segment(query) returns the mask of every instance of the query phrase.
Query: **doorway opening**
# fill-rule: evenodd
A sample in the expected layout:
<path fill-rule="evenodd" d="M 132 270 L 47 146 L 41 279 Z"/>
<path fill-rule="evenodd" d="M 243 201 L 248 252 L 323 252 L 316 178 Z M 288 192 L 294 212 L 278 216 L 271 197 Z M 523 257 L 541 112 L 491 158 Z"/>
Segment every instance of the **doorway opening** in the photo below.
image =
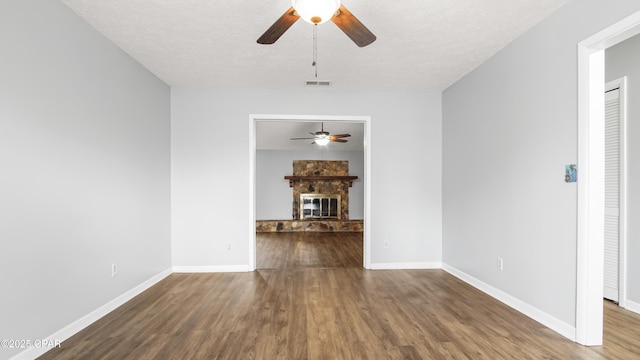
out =
<path fill-rule="evenodd" d="M 591 36 L 578 44 L 578 168 L 581 174 L 578 186 L 577 261 L 576 314 L 576 342 L 585 345 L 603 345 L 603 286 L 604 260 L 604 223 L 605 215 L 604 192 L 605 84 L 605 70 L 604 51 L 608 48 L 640 33 L 640 11 Z"/>
<path fill-rule="evenodd" d="M 371 200 L 370 182 L 371 172 L 371 118 L 368 116 L 337 116 L 315 115 L 275 115 L 271 114 L 263 115 L 257 115 L 253 114 L 249 116 L 250 124 L 250 182 L 249 186 L 250 208 L 249 265 L 250 271 L 257 270 L 256 217 L 256 168 L 257 148 L 256 144 L 257 134 L 257 123 L 262 122 L 320 122 L 325 124 L 354 123 L 362 124 L 363 128 L 363 157 L 364 173 L 363 180 L 364 195 L 362 235 L 362 257 L 361 264 L 366 269 L 370 268 L 370 255 L 371 233 L 370 228 Z"/>

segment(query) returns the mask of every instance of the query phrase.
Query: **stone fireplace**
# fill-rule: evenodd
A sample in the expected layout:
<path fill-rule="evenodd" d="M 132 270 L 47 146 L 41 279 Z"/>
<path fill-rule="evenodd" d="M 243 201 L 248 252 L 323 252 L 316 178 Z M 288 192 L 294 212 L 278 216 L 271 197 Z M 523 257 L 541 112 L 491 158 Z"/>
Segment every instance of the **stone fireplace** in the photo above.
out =
<path fill-rule="evenodd" d="M 362 220 L 349 221 L 349 189 L 358 177 L 349 175 L 349 166 L 348 161 L 301 160 L 293 160 L 293 175 L 283 176 L 289 181 L 289 185 L 292 189 L 292 220 L 257 221 L 256 228 L 257 232 L 284 231 L 362 231 Z"/>
<path fill-rule="evenodd" d="M 358 176 L 349 176 L 349 168 L 348 161 L 299 160 L 293 160 L 293 176 L 285 176 L 293 190 L 292 218 L 298 220 L 316 218 L 332 218 L 349 220 L 349 188 Z"/>

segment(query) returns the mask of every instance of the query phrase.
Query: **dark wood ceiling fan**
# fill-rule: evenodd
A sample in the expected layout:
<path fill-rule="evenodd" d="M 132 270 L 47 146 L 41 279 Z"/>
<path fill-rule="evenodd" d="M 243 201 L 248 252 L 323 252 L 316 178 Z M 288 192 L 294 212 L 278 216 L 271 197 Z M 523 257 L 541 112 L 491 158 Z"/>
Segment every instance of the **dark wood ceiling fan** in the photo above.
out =
<path fill-rule="evenodd" d="M 321 131 L 313 132 L 308 132 L 315 137 L 312 137 L 290 138 L 290 140 L 314 140 L 311 144 L 325 145 L 330 142 L 334 142 L 345 143 L 349 140 L 343 139 L 343 138 L 352 136 L 349 134 L 336 134 L 332 135 L 328 132 L 324 130 L 322 122 L 321 125 Z"/>
<path fill-rule="evenodd" d="M 376 40 L 376 36 L 370 31 L 346 8 L 339 1 L 335 2 L 340 5 L 329 19 L 337 26 L 353 41 L 360 47 L 366 46 L 372 43 Z M 285 12 L 256 42 L 260 44 L 273 44 L 301 17 L 298 11 L 295 7 L 297 2 L 295 0 L 291 3 L 294 5 Z M 316 25 L 324 22 L 328 20 L 312 14 L 308 20 L 305 16 L 305 20 Z M 335 1 L 337 0 L 324 0 L 327 1 Z"/>

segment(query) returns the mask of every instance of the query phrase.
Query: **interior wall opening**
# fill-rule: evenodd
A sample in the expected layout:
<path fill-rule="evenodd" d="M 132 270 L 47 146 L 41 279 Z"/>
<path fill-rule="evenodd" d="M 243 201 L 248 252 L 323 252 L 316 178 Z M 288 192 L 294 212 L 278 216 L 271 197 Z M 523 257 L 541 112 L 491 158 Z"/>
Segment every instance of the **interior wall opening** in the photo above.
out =
<path fill-rule="evenodd" d="M 370 130 L 369 116 L 310 116 L 250 115 L 251 160 L 250 193 L 251 205 L 250 266 L 252 270 L 273 267 L 281 268 L 294 266 L 309 267 L 340 267 L 344 264 L 357 264 L 368 269 L 370 233 L 367 220 L 369 212 Z M 331 162 L 340 157 L 341 152 L 349 158 L 356 158 L 354 165 L 363 168 L 358 170 L 361 174 L 359 195 L 353 197 L 360 203 L 355 205 L 358 209 L 356 219 L 349 219 L 344 210 L 332 217 L 330 203 L 327 199 L 327 216 L 310 219 L 293 219 L 294 215 L 303 211 L 292 198 L 292 179 L 288 184 L 284 177 L 292 174 L 291 159 L 309 160 L 312 158 L 321 162 Z M 311 145 L 314 131 L 298 132 L 303 145 L 292 145 L 293 149 L 264 150 L 264 137 L 272 138 L 273 134 L 271 128 L 303 126 L 307 127 L 321 123 L 325 131 L 337 134 L 333 129 L 360 127 L 360 136 L 348 137 L 343 139 L 360 141 L 361 151 L 341 150 L 342 141 L 331 148 L 315 144 Z M 287 142 L 299 143 L 291 133 L 281 134 L 275 132 Z M 269 201 L 264 200 L 269 196 L 277 196 L 276 208 L 268 208 Z M 333 192 L 325 197 L 334 199 L 334 208 L 340 209 L 336 201 L 342 197 Z M 356 231 L 346 231 L 337 226 L 350 226 L 355 225 Z M 270 180 L 265 185 L 265 170 Z M 307 231 L 300 231 L 303 222 Z M 263 219 L 267 216 L 277 217 L 277 219 Z M 310 194 L 317 197 L 324 194 Z M 271 168 L 273 164 L 277 164 L 275 169 Z M 313 205 L 312 198 L 309 206 Z"/>

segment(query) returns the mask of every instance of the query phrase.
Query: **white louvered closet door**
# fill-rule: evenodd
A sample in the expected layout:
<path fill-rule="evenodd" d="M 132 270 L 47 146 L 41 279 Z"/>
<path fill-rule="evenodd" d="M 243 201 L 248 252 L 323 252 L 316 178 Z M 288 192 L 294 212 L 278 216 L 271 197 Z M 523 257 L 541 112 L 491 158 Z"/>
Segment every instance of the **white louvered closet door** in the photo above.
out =
<path fill-rule="evenodd" d="M 605 97 L 605 216 L 604 271 L 604 298 L 619 302 L 619 255 L 620 233 L 620 161 L 621 157 L 620 150 L 621 131 L 620 126 L 620 93 L 619 88 L 606 92 Z"/>

